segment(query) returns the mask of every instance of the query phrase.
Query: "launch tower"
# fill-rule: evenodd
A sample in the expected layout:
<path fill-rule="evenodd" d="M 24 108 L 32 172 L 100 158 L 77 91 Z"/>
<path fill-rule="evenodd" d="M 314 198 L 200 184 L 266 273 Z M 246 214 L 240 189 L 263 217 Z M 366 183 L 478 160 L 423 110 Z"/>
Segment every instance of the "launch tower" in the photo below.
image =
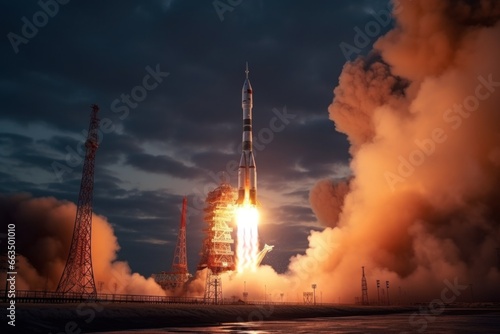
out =
<path fill-rule="evenodd" d="M 67 261 L 59 283 L 57 288 L 57 292 L 66 293 L 75 293 L 80 295 L 84 298 L 95 298 L 97 293 L 94 279 L 92 263 L 91 250 L 92 212 L 92 207 L 94 180 L 94 173 L 95 157 L 98 146 L 98 133 L 99 121 L 98 117 L 99 107 L 95 104 L 91 106 L 92 110 L 89 129 L 87 139 L 85 144 L 86 152 L 83 169 L 74 228 L 72 240 Z"/>
<path fill-rule="evenodd" d="M 207 274 L 205 292 L 204 298 L 207 303 L 222 303 L 222 289 L 220 275 L 223 272 L 235 269 L 234 253 L 230 247 L 234 242 L 231 236 L 233 229 L 228 225 L 233 218 L 235 194 L 233 188 L 223 180 L 219 186 L 208 194 L 206 200 L 205 215 L 204 219 L 208 226 L 205 230 L 206 236 L 203 244 L 201 260 L 198 269 L 207 269 Z"/>
<path fill-rule="evenodd" d="M 187 203 L 187 198 L 183 198 L 180 224 L 176 248 L 175 249 L 173 261 L 170 272 L 161 272 L 157 274 L 153 274 L 152 276 L 157 283 L 164 289 L 174 290 L 183 287 L 184 284 L 191 276 L 188 271 L 187 263 L 186 240 L 186 225 Z"/>

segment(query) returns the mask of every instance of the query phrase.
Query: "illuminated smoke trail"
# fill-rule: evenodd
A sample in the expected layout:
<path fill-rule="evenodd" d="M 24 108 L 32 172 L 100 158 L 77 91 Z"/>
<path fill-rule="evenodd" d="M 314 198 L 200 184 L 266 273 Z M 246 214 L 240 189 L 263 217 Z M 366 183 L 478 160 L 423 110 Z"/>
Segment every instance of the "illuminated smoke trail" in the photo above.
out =
<path fill-rule="evenodd" d="M 280 301 L 283 292 L 285 301 L 302 301 L 302 294 L 316 283 L 324 302 L 352 303 L 360 294 L 361 265 L 365 267 L 370 301 L 377 303 L 375 280 L 390 281 L 390 297 L 397 301 L 400 290 L 403 302 L 440 301 L 442 291 L 455 282 L 462 287 L 470 284 L 470 291 L 458 291 L 452 299 L 460 302 L 469 300 L 473 288 L 474 300 L 500 301 L 500 267 L 497 263 L 496 250 L 500 245 L 500 66 L 500 0 L 395 0 L 394 27 L 376 42 L 374 53 L 366 58 L 362 57 L 345 65 L 329 113 L 338 131 L 346 135 L 350 144 L 352 176 L 344 180 L 322 180 L 311 190 L 310 199 L 312 208 L 325 230 L 310 232 L 307 252 L 292 257 L 288 272 L 281 276 L 265 265 L 241 275 L 223 276 L 224 294 L 238 296 L 246 285 L 249 300 Z M 426 158 L 415 163 L 416 154 Z"/>
<path fill-rule="evenodd" d="M 68 256 L 73 231 L 76 212 L 76 204 L 66 201 L 61 201 L 51 197 L 44 197 L 34 198 L 27 194 L 20 194 L 9 196 L 0 194 L 0 228 L 6 232 L 8 224 L 15 224 L 17 229 L 16 242 L 18 253 L 17 259 L 18 273 L 16 281 L 16 288 L 20 290 L 44 290 L 55 291 Z M 94 213 L 92 220 L 92 258 L 95 281 L 99 283 L 99 292 L 107 293 L 130 294 L 165 295 L 164 291 L 156 284 L 152 278 L 146 278 L 136 273 L 132 273 L 129 265 L 125 262 L 116 260 L 119 247 L 113 228 L 106 218 Z M 5 272 L 0 274 L 0 280 L 5 278 Z"/>
<path fill-rule="evenodd" d="M 310 193 L 311 205 L 318 218 L 327 228 L 320 233 L 311 233 L 307 256 L 293 258 L 291 268 L 298 272 L 316 262 L 317 269 L 313 276 L 319 285 L 328 284 L 332 290 L 342 290 L 343 298 L 359 297 L 359 286 L 352 283 L 352 278 L 359 276 L 361 266 L 366 266 L 370 280 L 381 278 L 410 291 L 416 297 L 438 298 L 445 279 L 480 285 L 474 292 L 475 298 L 492 300 L 500 298 L 498 287 L 500 271 L 496 266 L 496 248 L 500 243 L 500 165 L 498 156 L 500 139 L 500 65 L 500 1 L 439 0 L 395 1 L 394 28 L 375 42 L 373 53 L 345 65 L 334 93 L 335 97 L 329 108 L 329 114 L 339 132 L 346 134 L 350 144 L 352 178 L 348 180 L 320 181 Z"/>
<path fill-rule="evenodd" d="M 241 272 L 248 269 L 253 270 L 256 268 L 256 263 L 258 252 L 258 224 L 259 216 L 257 208 L 248 204 L 245 204 L 236 208 L 237 238 L 237 271 Z"/>

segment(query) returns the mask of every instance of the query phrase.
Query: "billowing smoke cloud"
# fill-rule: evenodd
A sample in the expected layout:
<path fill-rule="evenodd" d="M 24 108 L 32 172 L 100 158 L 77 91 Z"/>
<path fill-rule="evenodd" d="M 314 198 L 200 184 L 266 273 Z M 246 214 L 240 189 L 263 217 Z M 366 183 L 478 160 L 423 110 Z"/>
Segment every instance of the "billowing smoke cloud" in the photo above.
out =
<path fill-rule="evenodd" d="M 339 86 L 334 90 L 335 98 L 332 106 L 335 116 L 336 128 L 339 132 L 348 133 L 348 138 L 351 144 L 350 150 L 351 154 L 355 154 L 362 145 L 373 140 L 376 134 L 374 119 L 374 114 L 378 107 L 385 105 L 395 106 L 394 110 L 399 110 L 399 99 L 403 94 L 400 87 L 405 85 L 405 81 L 392 76 L 388 65 L 382 62 L 374 62 L 370 63 L 359 57 L 355 62 L 346 64 L 339 80 Z"/>
<path fill-rule="evenodd" d="M 340 181 L 336 182 L 332 180 L 325 180 L 318 181 L 310 191 L 309 202 L 310 200 L 311 207 L 319 222 L 323 225 L 329 227 L 335 227 L 339 220 L 339 216 L 343 207 L 345 197 L 349 191 L 349 185 L 347 181 Z"/>
<path fill-rule="evenodd" d="M 256 299 L 270 298 L 276 302 L 285 293 L 285 300 L 302 300 L 302 291 L 312 291 L 311 284 L 316 283 L 324 301 L 354 302 L 354 297 L 360 296 L 361 265 L 366 269 L 370 301 L 376 300 L 375 280 L 389 281 L 393 300 L 429 300 L 442 298 L 441 291 L 448 287 L 448 300 L 470 300 L 470 283 L 473 287 L 476 300 L 500 300 L 500 270 L 497 266 L 497 249 L 500 245 L 500 67 L 500 1 L 415 0 L 399 2 L 395 27 L 375 43 L 374 52 L 367 58 L 360 58 L 345 65 L 329 109 L 330 119 L 335 122 L 337 130 L 347 135 L 350 142 L 352 178 L 348 185 L 321 180 L 310 192 L 311 206 L 322 224 L 329 226 L 321 232 L 311 232 L 307 254 L 292 257 L 288 274 L 279 276 L 267 267 L 260 268 L 255 277 L 236 275 L 226 277 L 224 288 L 236 289 L 227 293 L 241 296 L 245 279 Z M 449 288 L 455 282 L 455 291 Z"/>
<path fill-rule="evenodd" d="M 0 196 L 0 219 L 2 226 L 2 231 L 7 231 L 7 224 L 15 224 L 16 232 L 16 248 L 18 255 L 16 287 L 21 290 L 25 289 L 54 291 L 58 284 L 67 259 L 73 232 L 76 209 L 75 203 L 59 201 L 52 197 L 40 198 L 33 198 L 29 195 L 23 194 L 10 197 Z M 110 293 L 163 295 L 163 291 L 151 278 L 147 279 L 136 273 L 132 274 L 127 262 L 115 261 L 119 246 L 111 226 L 104 217 L 94 214 L 93 218 L 92 239 L 92 257 L 95 281 L 99 291 Z"/>
<path fill-rule="evenodd" d="M 338 227 L 310 237 L 311 248 L 321 238 L 330 244 L 334 252 L 320 269 L 326 275 L 330 274 L 337 288 L 348 285 L 349 278 L 359 277 L 360 266 L 364 265 L 372 279 L 389 279 L 417 294 L 434 293 L 445 287 L 442 280 L 458 278 L 461 283 L 478 285 L 474 293 L 485 298 L 498 298 L 499 269 L 496 265 L 496 248 L 500 243 L 500 172 L 497 161 L 500 129 L 500 44 L 500 1 L 472 1 L 422 0 L 401 2 L 402 8 L 396 16 L 396 27 L 375 43 L 376 59 L 359 59 L 345 66 L 328 113 L 339 131 L 347 135 L 351 144 L 353 178 L 350 191 L 345 198 Z M 325 193 L 325 199 L 311 196 L 312 204 L 336 200 L 336 194 Z"/>

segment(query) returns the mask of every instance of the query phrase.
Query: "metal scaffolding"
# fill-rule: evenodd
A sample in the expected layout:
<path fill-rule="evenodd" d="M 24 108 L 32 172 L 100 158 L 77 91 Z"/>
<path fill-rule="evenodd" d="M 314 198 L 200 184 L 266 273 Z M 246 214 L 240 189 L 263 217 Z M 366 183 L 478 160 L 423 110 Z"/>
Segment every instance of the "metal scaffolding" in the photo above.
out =
<path fill-rule="evenodd" d="M 57 292 L 64 293 L 75 293 L 87 298 L 95 298 L 97 293 L 94 279 L 91 254 L 92 208 L 94 180 L 95 161 L 95 157 L 98 146 L 98 135 L 99 121 L 98 117 L 99 107 L 95 104 L 91 106 L 92 110 L 88 134 L 85 144 L 86 152 L 83 168 L 75 222 L 71 244 L 66 264 L 57 288 Z"/>
<path fill-rule="evenodd" d="M 206 200 L 205 215 L 204 219 L 208 226 L 204 231 L 206 232 L 206 237 L 203 243 L 201 258 L 198 268 L 200 270 L 207 269 L 207 275 L 204 298 L 206 303 L 218 303 L 222 302 L 222 290 L 220 276 L 222 272 L 234 270 L 235 266 L 234 253 L 231 246 L 234 242 L 231 235 L 233 228 L 228 225 L 233 221 L 234 214 L 235 190 L 223 180 L 218 187 L 209 193 Z"/>

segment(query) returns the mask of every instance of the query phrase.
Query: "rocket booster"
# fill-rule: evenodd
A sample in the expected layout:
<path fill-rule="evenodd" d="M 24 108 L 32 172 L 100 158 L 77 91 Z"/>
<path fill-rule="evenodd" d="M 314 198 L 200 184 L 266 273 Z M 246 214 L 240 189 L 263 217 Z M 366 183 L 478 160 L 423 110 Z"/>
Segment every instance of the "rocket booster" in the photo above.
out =
<path fill-rule="evenodd" d="M 245 71 L 246 77 L 243 85 L 242 92 L 243 126 L 242 143 L 242 152 L 238 172 L 238 193 L 237 204 L 250 203 L 252 206 L 257 204 L 256 196 L 257 186 L 257 174 L 255 161 L 252 149 L 252 122 L 253 92 L 248 76 L 249 72 L 247 62 Z"/>

